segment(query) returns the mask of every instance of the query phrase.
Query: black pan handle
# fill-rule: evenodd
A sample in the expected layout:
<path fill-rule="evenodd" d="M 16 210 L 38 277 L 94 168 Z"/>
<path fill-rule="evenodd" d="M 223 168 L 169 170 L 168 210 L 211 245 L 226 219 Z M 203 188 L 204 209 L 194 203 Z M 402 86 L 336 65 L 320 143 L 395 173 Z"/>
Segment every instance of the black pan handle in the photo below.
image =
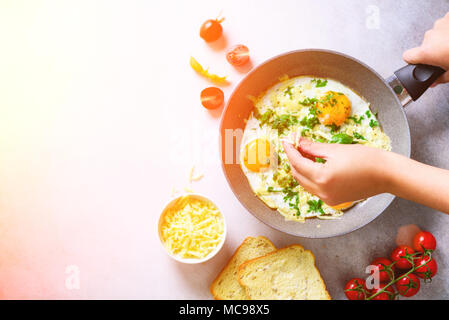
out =
<path fill-rule="evenodd" d="M 419 64 L 413 65 L 409 64 L 394 72 L 397 78 L 406 90 L 411 97 L 413 101 L 417 100 L 435 81 L 438 78 L 446 71 L 439 67 L 435 66 Z"/>

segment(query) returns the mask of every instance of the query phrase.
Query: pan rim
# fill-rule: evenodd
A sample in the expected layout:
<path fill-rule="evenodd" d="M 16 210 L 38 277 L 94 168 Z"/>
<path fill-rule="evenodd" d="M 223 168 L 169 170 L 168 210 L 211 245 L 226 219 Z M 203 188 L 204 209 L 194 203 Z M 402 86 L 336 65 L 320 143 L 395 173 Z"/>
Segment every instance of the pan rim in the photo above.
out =
<path fill-rule="evenodd" d="M 360 225 L 350 230 L 345 230 L 340 232 L 336 232 L 328 235 L 301 235 L 291 232 L 283 230 L 265 221 L 258 216 L 251 212 L 244 202 L 236 192 L 228 176 L 223 160 L 222 139 L 222 135 L 224 123 L 224 119 L 229 106 L 229 103 L 247 78 L 248 78 L 260 68 L 276 59 L 292 54 L 306 52 L 328 53 L 341 56 L 357 63 L 374 74 L 377 78 L 383 82 L 393 96 L 399 108 L 400 107 L 402 116 L 404 120 L 407 132 L 407 138 L 406 152 L 402 154 L 410 158 L 411 152 L 411 139 L 409 123 L 403 106 L 394 91 L 388 83 L 379 73 L 365 63 L 347 54 L 328 49 L 310 48 L 306 49 L 300 49 L 288 51 L 277 55 L 270 58 L 257 65 L 242 78 L 232 92 L 228 100 L 227 101 L 220 118 L 219 131 L 219 152 L 222 171 L 231 190 L 243 207 L 253 216 L 268 226 L 283 233 L 299 237 L 314 239 L 323 239 L 341 236 L 361 229 L 366 226 L 380 216 L 391 204 L 396 197 L 395 195 L 387 193 L 380 194 L 388 197 L 384 199 L 385 203 L 378 211 L 380 212 L 370 219 L 365 221 Z"/>

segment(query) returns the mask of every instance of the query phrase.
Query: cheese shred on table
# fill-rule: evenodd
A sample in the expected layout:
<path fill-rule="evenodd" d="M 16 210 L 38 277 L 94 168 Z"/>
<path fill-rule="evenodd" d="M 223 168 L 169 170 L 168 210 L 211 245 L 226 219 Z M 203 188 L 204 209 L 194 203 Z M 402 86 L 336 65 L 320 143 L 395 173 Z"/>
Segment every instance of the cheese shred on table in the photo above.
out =
<path fill-rule="evenodd" d="M 186 259 L 202 259 L 212 252 L 222 240 L 224 229 L 222 217 L 218 209 L 214 204 L 187 196 L 185 196 L 177 201 L 166 213 L 161 230 L 162 235 L 166 248 L 173 254 Z"/>

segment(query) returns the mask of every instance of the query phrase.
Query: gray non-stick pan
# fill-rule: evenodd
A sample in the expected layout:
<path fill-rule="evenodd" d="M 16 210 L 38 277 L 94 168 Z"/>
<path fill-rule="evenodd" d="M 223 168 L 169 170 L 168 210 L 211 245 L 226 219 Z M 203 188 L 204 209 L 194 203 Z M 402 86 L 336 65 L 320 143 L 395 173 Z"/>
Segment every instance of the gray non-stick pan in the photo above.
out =
<path fill-rule="evenodd" d="M 289 52 L 272 58 L 256 67 L 238 84 L 227 103 L 222 115 L 220 127 L 220 148 L 223 170 L 232 191 L 247 210 L 261 221 L 278 230 L 293 235 L 311 238 L 323 238 L 341 235 L 358 229 L 375 219 L 387 208 L 394 198 L 392 194 L 381 194 L 370 198 L 352 207 L 338 220 L 307 219 L 305 223 L 285 220 L 281 214 L 265 205 L 252 191 L 238 161 L 240 150 L 240 137 L 246 121 L 255 106 L 248 97 L 258 95 L 279 81 L 280 77 L 284 75 L 291 77 L 306 75 L 337 80 L 352 89 L 371 103 L 371 110 L 377 111 L 380 124 L 383 130 L 391 139 L 392 151 L 409 157 L 411 147 L 409 126 L 403 107 L 412 100 L 416 100 L 444 71 L 440 68 L 426 65 L 408 65 L 397 71 L 389 79 L 384 79 L 367 65 L 347 55 L 328 50 L 308 49 Z"/>

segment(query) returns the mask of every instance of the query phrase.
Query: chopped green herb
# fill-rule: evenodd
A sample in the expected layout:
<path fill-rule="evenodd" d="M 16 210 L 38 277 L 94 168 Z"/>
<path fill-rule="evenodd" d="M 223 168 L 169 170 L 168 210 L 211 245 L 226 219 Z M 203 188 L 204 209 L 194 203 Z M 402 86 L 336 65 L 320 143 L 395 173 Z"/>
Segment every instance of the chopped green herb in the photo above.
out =
<path fill-rule="evenodd" d="M 371 114 L 370 110 L 368 110 L 364 113 L 366 114 L 368 118 L 371 118 L 372 114 Z"/>
<path fill-rule="evenodd" d="M 314 140 L 321 143 L 327 143 L 327 140 L 324 138 L 320 136 L 317 136 L 313 135 Z"/>
<path fill-rule="evenodd" d="M 261 126 L 268 123 L 273 115 L 274 113 L 272 109 L 268 109 L 267 111 L 262 114 L 257 110 L 257 107 L 254 111 L 254 117 L 260 121 L 260 126 Z"/>
<path fill-rule="evenodd" d="M 356 114 L 355 116 L 349 116 L 348 119 L 353 120 L 355 123 L 360 124 L 362 124 L 360 123 L 364 120 L 364 116 L 363 115 L 361 116 L 357 119 L 357 118 Z"/>
<path fill-rule="evenodd" d="M 285 175 L 285 176 L 278 178 L 277 181 L 278 185 L 283 188 L 293 188 L 299 185 L 297 181 L 290 175 Z"/>
<path fill-rule="evenodd" d="M 287 204 L 289 204 L 289 207 L 296 210 L 296 215 L 298 216 L 302 215 L 301 214 L 298 204 L 299 206 L 299 193 L 297 192 L 295 192 L 290 189 L 285 189 L 283 190 L 284 196 L 284 201 L 291 201 Z"/>
<path fill-rule="evenodd" d="M 331 128 L 331 133 L 336 133 L 340 128 L 339 126 L 335 125 L 335 123 L 330 124 L 332 125 L 326 125 Z"/>
<path fill-rule="evenodd" d="M 326 161 L 327 160 L 317 157 L 315 157 L 315 162 L 321 163 L 325 163 Z"/>
<path fill-rule="evenodd" d="M 304 137 L 305 137 L 307 132 L 309 132 L 309 129 L 303 129 L 301 132 L 301 136 Z"/>
<path fill-rule="evenodd" d="M 370 127 L 375 128 L 373 127 L 379 126 L 379 125 L 378 121 L 376 121 L 373 119 L 371 119 L 369 123 Z"/>
<path fill-rule="evenodd" d="M 330 143 L 347 144 L 349 144 L 358 143 L 354 141 L 353 137 L 348 135 L 344 133 L 341 133 L 334 135 L 330 141 Z"/>
<path fill-rule="evenodd" d="M 306 106 L 315 105 L 318 101 L 318 99 L 314 98 L 305 98 L 303 101 L 299 101 L 299 104 Z"/>
<path fill-rule="evenodd" d="M 310 129 L 314 129 L 312 128 L 319 123 L 319 121 L 317 117 L 315 116 L 311 117 L 304 117 L 300 122 L 301 125 L 306 127 Z"/>
<path fill-rule="evenodd" d="M 319 112 L 316 107 L 312 106 L 309 109 L 309 115 L 303 118 L 300 122 L 301 125 L 306 127 L 310 129 L 313 129 L 314 126 L 320 123 L 316 115 Z"/>
<path fill-rule="evenodd" d="M 298 119 L 294 116 L 289 114 L 285 114 L 280 116 L 275 116 L 274 120 L 269 123 L 273 129 L 279 130 L 278 131 L 279 135 L 283 134 L 285 130 L 289 128 L 289 127 L 298 123 Z"/>
<path fill-rule="evenodd" d="M 290 97 L 290 99 L 293 99 L 293 93 L 291 91 L 293 88 L 293 86 L 288 86 L 284 92 L 284 96 L 288 94 Z"/>
<path fill-rule="evenodd" d="M 319 200 L 311 200 L 307 201 L 307 203 L 309 206 L 309 208 L 307 212 L 314 212 L 318 213 L 325 214 L 324 210 L 322 208 L 323 202 L 320 198 Z"/>
<path fill-rule="evenodd" d="M 367 140 L 365 137 L 356 132 L 353 133 L 353 134 L 356 139 L 365 140 Z"/>
<path fill-rule="evenodd" d="M 322 81 L 324 80 L 318 79 L 314 79 L 310 82 L 315 83 L 317 88 L 320 87 L 324 87 L 326 86 L 328 81 L 326 80 Z"/>

